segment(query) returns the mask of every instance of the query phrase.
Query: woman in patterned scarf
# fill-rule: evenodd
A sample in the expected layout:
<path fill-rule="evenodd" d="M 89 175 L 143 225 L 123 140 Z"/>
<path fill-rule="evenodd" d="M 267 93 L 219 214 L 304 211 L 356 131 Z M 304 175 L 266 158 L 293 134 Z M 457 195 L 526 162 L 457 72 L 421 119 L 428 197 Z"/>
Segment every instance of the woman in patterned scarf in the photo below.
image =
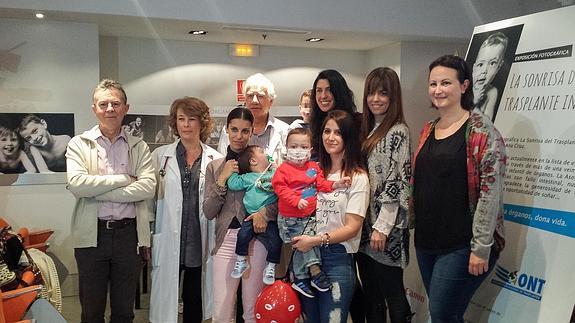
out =
<path fill-rule="evenodd" d="M 369 73 L 365 81 L 363 103 L 363 137 L 367 138 L 363 143 L 362 151 L 367 161 L 369 171 L 370 193 L 370 208 L 363 224 L 362 241 L 356 257 L 365 297 L 366 318 L 368 323 L 386 322 L 387 308 L 392 323 L 411 321 L 411 310 L 405 295 L 403 280 L 403 271 L 408 264 L 409 256 L 408 201 L 410 193 L 409 186 L 411 163 L 411 144 L 408 127 L 405 122 L 402 105 L 401 89 L 398 75 L 389 67 L 378 67 Z"/>

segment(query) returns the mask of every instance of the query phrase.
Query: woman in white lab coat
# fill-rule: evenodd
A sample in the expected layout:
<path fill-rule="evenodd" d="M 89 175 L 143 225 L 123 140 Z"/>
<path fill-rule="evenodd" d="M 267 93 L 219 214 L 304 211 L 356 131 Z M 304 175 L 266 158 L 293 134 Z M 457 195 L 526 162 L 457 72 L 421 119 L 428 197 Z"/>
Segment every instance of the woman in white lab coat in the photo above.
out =
<path fill-rule="evenodd" d="M 169 125 L 179 138 L 174 143 L 157 148 L 152 154 L 158 183 L 156 198 L 156 213 L 152 252 L 152 283 L 150 305 L 150 322 L 178 322 L 178 295 L 180 278 L 183 274 L 182 296 L 184 307 L 184 322 L 201 322 L 212 317 L 212 259 L 210 252 L 214 243 L 214 223 L 205 219 L 202 209 L 206 165 L 213 160 L 222 157 L 220 153 L 203 143 L 208 137 L 212 128 L 212 122 L 207 105 L 197 98 L 187 97 L 173 101 L 170 109 Z"/>

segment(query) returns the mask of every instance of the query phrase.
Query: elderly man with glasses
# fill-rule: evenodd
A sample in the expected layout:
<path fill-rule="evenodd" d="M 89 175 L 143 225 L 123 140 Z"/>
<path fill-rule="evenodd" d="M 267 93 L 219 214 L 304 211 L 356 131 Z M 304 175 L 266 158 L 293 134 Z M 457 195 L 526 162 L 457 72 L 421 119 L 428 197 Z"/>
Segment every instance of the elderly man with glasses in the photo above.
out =
<path fill-rule="evenodd" d="M 244 84 L 244 92 L 246 100 L 246 106 L 252 113 L 254 117 L 254 131 L 248 145 L 256 145 L 264 148 L 267 155 L 271 156 L 276 163 L 281 163 L 282 159 L 282 155 L 285 149 L 285 144 L 284 139 L 287 133 L 288 128 L 288 124 L 270 115 L 270 110 L 276 96 L 273 83 L 261 73 L 257 73 L 247 78 Z M 228 136 L 224 127 L 221 132 L 220 139 L 218 146 L 218 151 L 225 155 L 228 148 L 229 142 Z"/>

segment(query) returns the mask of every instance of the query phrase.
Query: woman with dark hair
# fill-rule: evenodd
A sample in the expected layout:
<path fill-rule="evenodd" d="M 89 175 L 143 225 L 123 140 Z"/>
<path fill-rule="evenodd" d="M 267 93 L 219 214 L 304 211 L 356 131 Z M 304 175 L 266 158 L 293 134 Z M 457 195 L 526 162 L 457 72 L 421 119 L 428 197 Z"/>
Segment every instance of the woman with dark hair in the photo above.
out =
<path fill-rule="evenodd" d="M 312 142 L 314 150 L 312 152 L 312 160 L 317 159 L 317 152 L 321 144 L 321 129 L 324 120 L 328 112 L 332 110 L 343 110 L 349 113 L 356 118 L 356 125 L 360 127 L 361 121 L 358 115 L 356 106 L 354 102 L 354 95 L 352 91 L 348 86 L 343 76 L 337 70 L 324 70 L 319 73 L 314 82 L 311 93 L 311 117 L 310 128 L 312 132 Z"/>
<path fill-rule="evenodd" d="M 415 222 L 415 244 L 418 264 L 429 299 L 429 308 L 432 322 L 464 322 L 463 315 L 474 293 L 492 269 L 504 246 L 502 189 L 506 160 L 505 146 L 502 137 L 489 118 L 478 112 L 473 112 L 473 98 L 471 69 L 462 58 L 446 54 L 432 62 L 429 67 L 428 93 L 433 107 L 438 110 L 440 117 L 426 124 L 422 130 L 413 163 L 413 199 Z"/>
<path fill-rule="evenodd" d="M 238 154 L 246 148 L 252 135 L 254 118 L 250 110 L 243 108 L 235 108 L 228 115 L 226 125 L 226 131 L 229 141 L 225 158 L 216 159 L 207 166 L 206 173 L 206 178 L 203 210 L 207 218 L 215 221 L 215 242 L 211 251 L 214 260 L 213 273 L 213 322 L 231 322 L 235 315 L 235 310 L 236 293 L 240 280 L 231 277 L 236 259 L 235 249 L 238 232 L 242 222 L 252 220 L 255 233 L 261 233 L 266 231 L 268 219 L 275 219 L 277 215 L 277 203 L 268 204 L 257 212 L 246 217 L 243 199 L 245 191 L 232 191 L 227 188 L 227 180 L 233 172 L 238 172 Z M 263 244 L 258 239 L 253 239 L 248 249 L 248 253 L 250 268 L 248 272 L 242 276 L 242 288 L 243 318 L 245 322 L 255 322 L 254 308 L 257 296 L 263 288 L 263 279 L 264 269 L 267 264 L 266 258 L 267 252 Z"/>
<path fill-rule="evenodd" d="M 403 282 L 403 272 L 409 260 L 408 202 L 410 194 L 409 182 L 411 174 L 411 145 L 409 131 L 403 114 L 401 88 L 399 78 L 393 70 L 387 67 L 379 67 L 370 72 L 365 81 L 363 101 L 363 135 L 366 139 L 362 144 L 362 152 L 367 160 L 371 195 L 369 212 L 363 224 L 362 239 L 359 251 L 356 255 L 357 263 L 365 297 L 366 318 L 368 323 L 386 322 L 387 308 L 392 323 L 403 323 L 411 321 L 411 310 L 405 294 Z"/>
<path fill-rule="evenodd" d="M 322 126 L 326 116 L 329 111 L 338 110 L 342 110 L 347 112 L 353 117 L 356 131 L 355 134 L 359 139 L 361 134 L 359 130 L 362 123 L 361 114 L 357 112 L 353 91 L 349 87 L 344 77 L 337 70 L 328 69 L 320 72 L 314 81 L 311 93 L 311 104 L 312 102 L 310 129 L 312 133 L 312 148 L 311 160 L 317 160 L 319 148 L 322 146 Z M 356 288 L 350 310 L 353 321 L 358 322 L 363 322 L 365 315 L 365 302 L 362 290 L 358 280 L 356 280 Z"/>
<path fill-rule="evenodd" d="M 205 144 L 213 125 L 208 106 L 202 100 L 191 97 L 185 97 L 176 100 L 171 104 L 168 125 L 178 137 L 174 143 L 157 148 L 153 153 L 153 161 L 156 171 L 157 184 L 156 199 L 156 217 L 153 241 L 152 283 L 150 305 L 150 322 L 178 322 L 178 304 L 179 276 L 183 275 L 182 293 L 184 322 L 201 322 L 212 317 L 211 301 L 212 297 L 212 259 L 210 252 L 214 235 L 213 223 L 208 220 L 202 211 L 202 205 L 204 194 L 205 173 L 208 163 L 222 155 Z"/>
<path fill-rule="evenodd" d="M 354 118 L 348 112 L 337 110 L 328 113 L 322 125 L 322 143 L 319 147 L 319 162 L 326 179 L 336 181 L 345 176 L 351 177 L 351 186 L 344 189 L 338 189 L 328 193 L 319 192 L 317 198 L 316 221 L 316 236 L 303 235 L 293 238 L 293 248 L 305 253 L 314 247 L 319 246 L 322 263 L 322 270 L 329 278 L 333 285 L 330 290 L 316 293 L 314 298 L 301 297 L 305 322 L 319 322 L 323 323 L 346 322 L 356 282 L 356 274 L 353 254 L 357 252 L 359 247 L 362 225 L 368 205 L 369 197 L 369 187 L 368 176 L 361 163 L 361 153 Z"/>

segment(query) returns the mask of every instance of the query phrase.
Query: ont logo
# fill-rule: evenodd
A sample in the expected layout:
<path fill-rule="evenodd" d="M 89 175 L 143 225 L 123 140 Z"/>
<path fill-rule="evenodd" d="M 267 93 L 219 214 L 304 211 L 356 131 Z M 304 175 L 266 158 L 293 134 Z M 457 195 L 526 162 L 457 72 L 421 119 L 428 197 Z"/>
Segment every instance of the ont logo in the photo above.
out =
<path fill-rule="evenodd" d="M 496 277 L 491 280 L 491 283 L 530 298 L 540 301 L 543 288 L 545 283 L 545 279 L 517 271 L 511 271 L 499 265 L 496 265 L 495 272 Z"/>

